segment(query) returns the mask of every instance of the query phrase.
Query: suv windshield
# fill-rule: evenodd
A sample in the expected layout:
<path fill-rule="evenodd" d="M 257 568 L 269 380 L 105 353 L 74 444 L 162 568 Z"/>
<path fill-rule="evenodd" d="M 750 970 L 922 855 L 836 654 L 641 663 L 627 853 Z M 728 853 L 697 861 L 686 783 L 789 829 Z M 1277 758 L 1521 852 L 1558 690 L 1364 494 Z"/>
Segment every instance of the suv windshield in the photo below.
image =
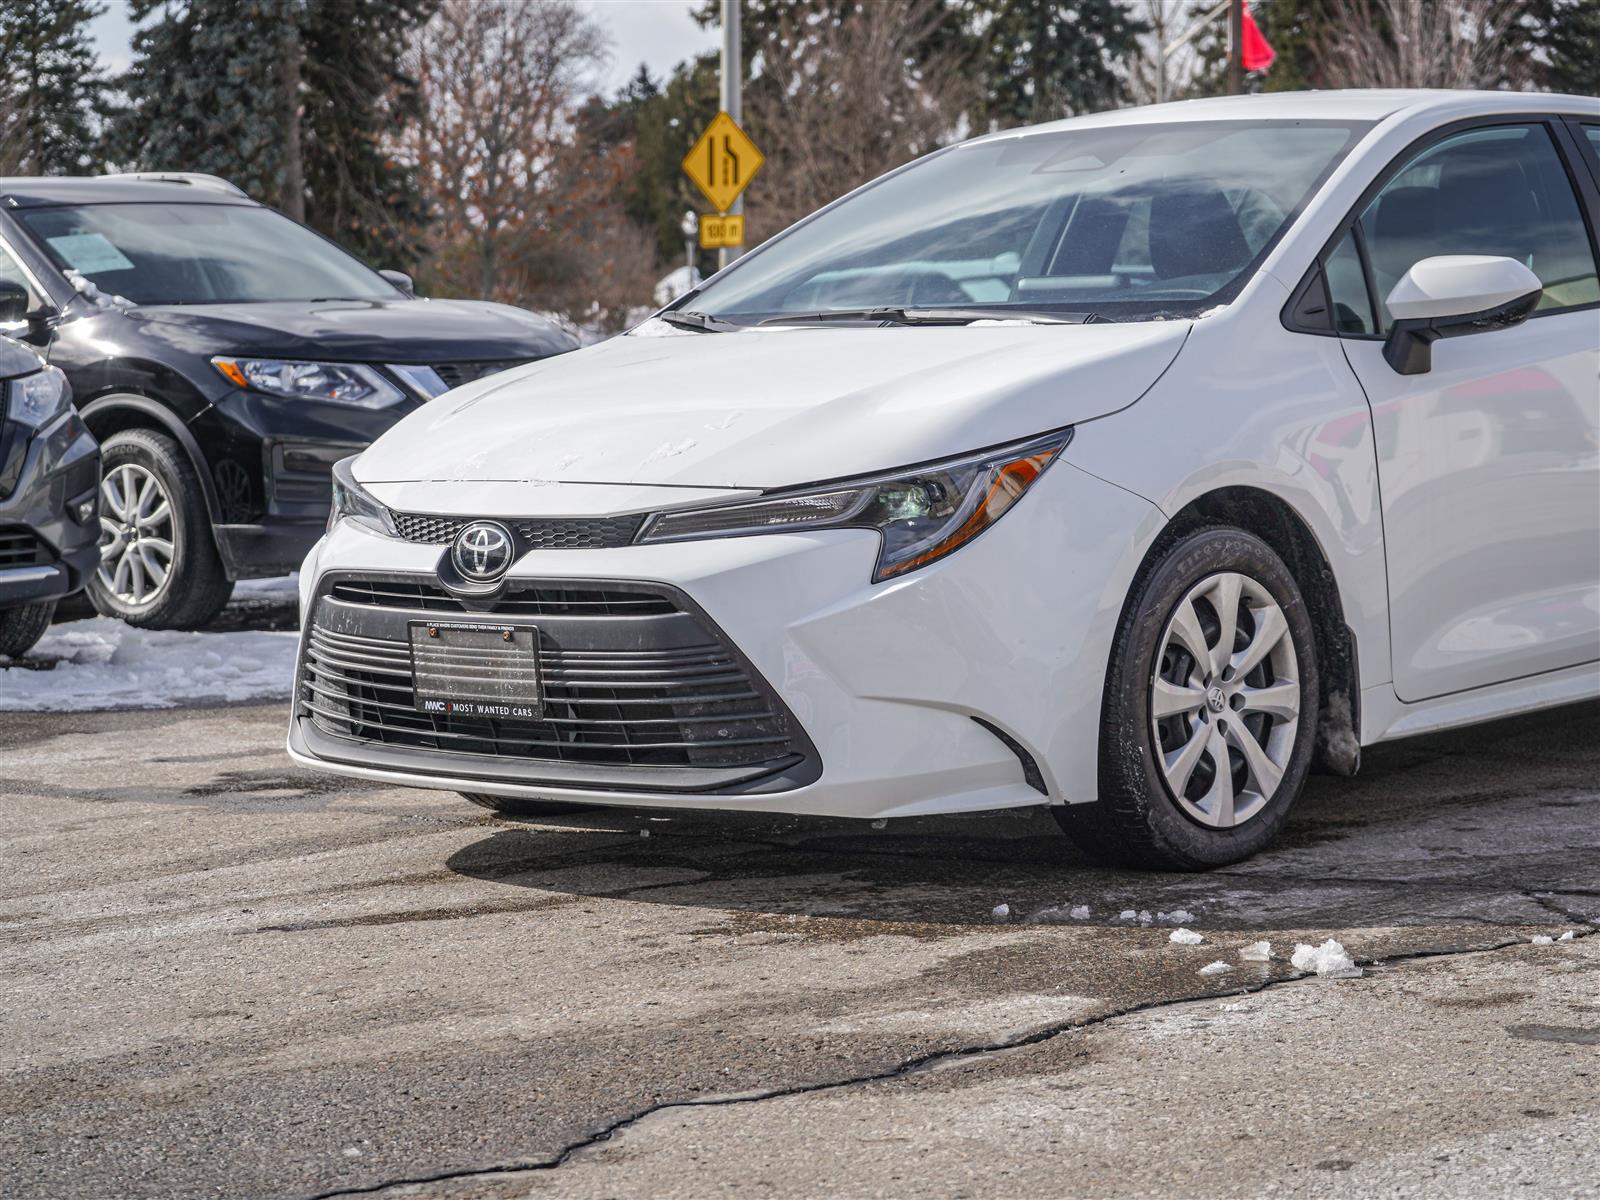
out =
<path fill-rule="evenodd" d="M 1307 121 L 1226 122 L 1113 126 L 1002 137 L 939 152 L 881 180 L 781 237 L 685 301 L 684 308 L 741 324 L 793 314 L 888 308 L 984 308 L 1095 314 L 1109 319 L 1192 315 L 1233 298 L 1299 210 L 1369 125 L 1365 123 Z"/>
<path fill-rule="evenodd" d="M 142 305 L 156 305 L 348 299 L 396 299 L 398 290 L 361 262 L 285 216 L 265 208 L 244 205 L 130 202 L 41 208 L 14 213 L 58 267 L 79 272 L 103 290 Z"/>

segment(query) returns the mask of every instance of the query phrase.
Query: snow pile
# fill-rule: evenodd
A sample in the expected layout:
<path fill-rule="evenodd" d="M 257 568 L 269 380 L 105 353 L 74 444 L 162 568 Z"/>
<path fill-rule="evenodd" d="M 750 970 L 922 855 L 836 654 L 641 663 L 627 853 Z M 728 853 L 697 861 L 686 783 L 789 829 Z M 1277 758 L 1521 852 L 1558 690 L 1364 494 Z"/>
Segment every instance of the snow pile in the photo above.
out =
<path fill-rule="evenodd" d="M 1091 914 L 1091 910 L 1089 906 L 1085 905 L 1078 905 L 1071 907 L 1069 913 L 1070 917 L 1075 920 L 1085 920 L 1089 918 Z"/>
<path fill-rule="evenodd" d="M 994 908 L 991 913 L 992 919 L 999 924 L 1009 920 L 1011 910 L 1008 904 L 1001 903 Z"/>
<path fill-rule="evenodd" d="M 289 697 L 299 635 L 293 631 L 205 633 L 139 630 L 106 617 L 55 625 L 28 656 L 30 660 L 56 660 L 52 669 L 0 668 L 0 711 L 75 711 L 168 708 L 205 701 L 231 702 Z"/>
<path fill-rule="evenodd" d="M 1259 941 L 1242 946 L 1239 951 L 1239 959 L 1246 962 L 1267 962 L 1271 960 L 1271 943 L 1267 941 Z"/>
<path fill-rule="evenodd" d="M 1340 978 L 1359 977 L 1362 973 L 1339 942 L 1330 938 L 1320 946 L 1315 947 L 1302 943 L 1297 944 L 1291 958 L 1292 965 L 1296 970 L 1314 972 L 1319 976 Z"/>
<path fill-rule="evenodd" d="M 1169 936 L 1169 940 L 1173 943 L 1184 945 L 1198 945 L 1203 943 L 1204 939 L 1202 935 L 1186 928 L 1177 928 Z"/>
<path fill-rule="evenodd" d="M 1231 965 L 1223 961 L 1216 961 L 1200 969 L 1197 973 L 1202 976 L 1213 976 L 1231 972 L 1233 968 Z"/>

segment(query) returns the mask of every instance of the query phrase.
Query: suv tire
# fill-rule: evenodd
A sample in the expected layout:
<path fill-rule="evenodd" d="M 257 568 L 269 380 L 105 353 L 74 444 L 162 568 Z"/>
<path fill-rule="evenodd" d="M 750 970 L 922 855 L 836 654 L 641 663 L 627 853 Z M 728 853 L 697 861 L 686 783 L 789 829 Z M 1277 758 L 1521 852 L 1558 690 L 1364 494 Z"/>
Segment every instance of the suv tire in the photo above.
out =
<path fill-rule="evenodd" d="M 1051 809 L 1064 830 L 1092 859 L 1117 865 L 1170 870 L 1201 870 L 1239 862 L 1270 843 L 1297 798 L 1310 767 L 1320 693 L 1312 625 L 1300 590 L 1284 563 L 1259 537 L 1238 528 L 1207 527 L 1188 533 L 1158 555 L 1136 582 L 1113 645 L 1102 707 L 1097 801 Z M 1226 778 L 1218 771 L 1218 756 L 1228 761 Z"/>
<path fill-rule="evenodd" d="M 56 606 L 55 601 L 51 600 L 0 611 L 0 657 L 19 658 L 30 650 L 38 642 L 50 625 Z"/>
<path fill-rule="evenodd" d="M 102 443 L 102 564 L 89 581 L 87 592 L 98 613 L 147 629 L 197 629 L 209 623 L 227 603 L 233 591 L 216 550 L 200 478 L 183 449 L 168 435 L 145 429 L 131 429 L 114 434 Z M 153 579 L 157 570 L 165 571 L 159 580 Z"/>

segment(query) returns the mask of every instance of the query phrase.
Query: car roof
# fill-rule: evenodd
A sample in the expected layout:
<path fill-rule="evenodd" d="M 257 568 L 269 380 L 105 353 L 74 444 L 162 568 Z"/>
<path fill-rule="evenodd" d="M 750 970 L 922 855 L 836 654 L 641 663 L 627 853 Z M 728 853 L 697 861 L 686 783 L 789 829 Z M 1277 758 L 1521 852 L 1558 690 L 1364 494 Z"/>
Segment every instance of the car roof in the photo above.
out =
<path fill-rule="evenodd" d="M 256 202 L 235 192 L 195 183 L 123 176 L 63 177 L 0 177 L 0 205 L 9 209 L 69 204 L 118 203 L 134 202 L 226 204 L 255 206 Z"/>
<path fill-rule="evenodd" d="M 1024 128 L 1001 131 L 975 140 L 982 141 L 1038 133 L 1107 126 L 1221 120 L 1324 120 L 1374 123 L 1401 112 L 1414 116 L 1436 110 L 1442 114 L 1456 114 L 1465 106 L 1484 112 L 1594 112 L 1597 107 L 1594 98 L 1545 93 L 1424 89 L 1356 89 L 1270 93 L 1206 98 L 1118 109 Z"/>

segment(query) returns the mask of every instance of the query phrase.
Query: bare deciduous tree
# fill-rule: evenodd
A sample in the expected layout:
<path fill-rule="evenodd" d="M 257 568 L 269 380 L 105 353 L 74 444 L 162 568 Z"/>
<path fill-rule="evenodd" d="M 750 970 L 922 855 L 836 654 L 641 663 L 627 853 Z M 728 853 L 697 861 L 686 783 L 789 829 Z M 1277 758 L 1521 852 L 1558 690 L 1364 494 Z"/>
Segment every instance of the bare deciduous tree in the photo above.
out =
<path fill-rule="evenodd" d="M 828 0 L 801 0 L 788 9 L 759 49 L 759 75 L 745 95 L 745 115 L 763 144 L 768 162 L 749 191 L 750 244 L 755 244 L 855 187 L 956 137 L 974 89 L 953 54 L 936 48 L 938 34 L 947 15 L 940 0 L 876 0 L 844 5 Z"/>
<path fill-rule="evenodd" d="M 1354 88 L 1489 88 L 1520 83 L 1529 65 L 1518 60 L 1526 39 L 1518 35 L 1529 8 L 1527 0 L 1326 0 L 1330 18 L 1316 48 L 1327 86 Z"/>
<path fill-rule="evenodd" d="M 607 55 L 605 39 L 592 17 L 568 0 L 544 0 L 540 3 L 506 3 L 447 0 L 418 37 L 414 70 L 424 97 L 424 112 L 411 146 L 440 217 L 439 232 L 451 244 L 440 248 L 439 267 L 455 276 L 457 286 L 485 298 L 502 295 L 508 267 L 527 257 L 548 225 L 546 219 L 561 190 L 565 150 L 571 144 L 573 105 Z"/>

